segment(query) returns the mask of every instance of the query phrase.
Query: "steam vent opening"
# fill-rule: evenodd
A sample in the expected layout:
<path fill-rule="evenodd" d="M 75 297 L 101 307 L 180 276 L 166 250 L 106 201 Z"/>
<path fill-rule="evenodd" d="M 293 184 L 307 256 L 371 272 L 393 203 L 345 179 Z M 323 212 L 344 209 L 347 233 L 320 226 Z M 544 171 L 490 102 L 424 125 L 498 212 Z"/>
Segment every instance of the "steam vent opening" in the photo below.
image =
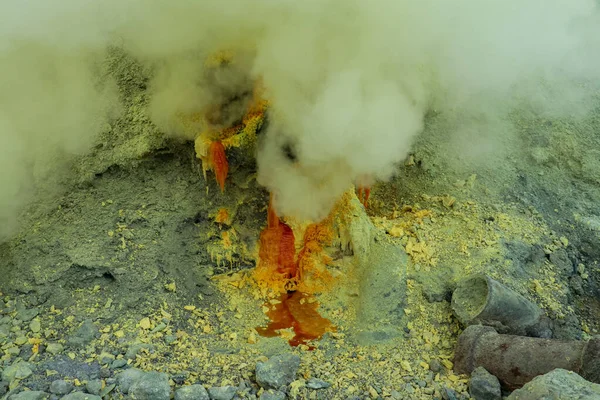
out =
<path fill-rule="evenodd" d="M 596 366 L 600 319 L 600 213 L 600 48 L 600 4 L 591 0 L 560 2 L 520 1 L 518 14 L 510 1 L 448 1 L 248 1 L 143 2 L 63 0 L 50 8 L 39 0 L 1 3 L 0 66 L 0 399 L 243 399 L 411 399 L 521 398 L 538 393 L 575 399 L 575 393 L 598 393 Z"/>

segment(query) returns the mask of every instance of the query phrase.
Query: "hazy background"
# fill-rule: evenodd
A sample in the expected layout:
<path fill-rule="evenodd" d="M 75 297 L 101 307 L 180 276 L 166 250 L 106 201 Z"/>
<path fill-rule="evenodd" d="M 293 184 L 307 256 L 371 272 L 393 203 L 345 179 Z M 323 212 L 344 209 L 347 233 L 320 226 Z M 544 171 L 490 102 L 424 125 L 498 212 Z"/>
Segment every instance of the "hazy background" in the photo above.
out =
<path fill-rule="evenodd" d="M 0 239 L 16 228 L 19 213 L 40 189 L 57 190 L 72 157 L 87 153 L 100 133 L 122 109 L 121 99 L 104 62 L 108 46 L 118 46 L 151 70 L 149 118 L 168 135 L 189 136 L 189 132 L 179 131 L 175 122 L 177 113 L 198 111 L 225 92 L 232 92 L 261 76 L 272 104 L 271 124 L 258 154 L 259 182 L 275 193 L 280 213 L 315 219 L 325 216 L 334 200 L 351 184 L 390 178 L 396 165 L 407 156 L 428 112 L 447 113 L 449 121 L 442 152 L 449 159 L 497 166 L 522 143 L 516 140 L 509 113 L 522 108 L 543 115 L 578 117 L 588 113 L 600 70 L 600 15 L 595 0 L 410 0 L 304 0 L 244 0 L 116 1 L 64 0 L 50 4 L 40 0 L 3 1 L 0 6 Z M 238 54 L 236 68 L 215 83 L 205 75 L 206 56 L 223 48 Z M 285 158 L 281 146 L 292 146 L 299 161 L 294 165 Z"/>

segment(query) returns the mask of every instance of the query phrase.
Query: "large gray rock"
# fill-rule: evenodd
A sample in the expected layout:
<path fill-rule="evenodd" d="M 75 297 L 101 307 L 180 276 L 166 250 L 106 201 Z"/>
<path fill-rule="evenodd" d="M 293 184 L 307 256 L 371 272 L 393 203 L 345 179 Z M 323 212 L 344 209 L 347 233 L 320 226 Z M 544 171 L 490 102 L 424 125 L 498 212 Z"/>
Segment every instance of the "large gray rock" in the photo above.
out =
<path fill-rule="evenodd" d="M 62 397 L 61 400 L 101 400 L 103 399 L 99 396 L 77 391 L 78 392 L 73 392 L 67 395 Z"/>
<path fill-rule="evenodd" d="M 236 394 L 237 388 L 233 386 L 224 386 L 222 387 L 213 387 L 208 390 L 209 395 L 212 400 L 232 400 Z"/>
<path fill-rule="evenodd" d="M 73 384 L 70 383 L 64 380 L 54 380 L 50 385 L 50 392 L 54 394 L 61 395 L 66 395 L 66 394 L 70 393 L 73 388 Z"/>
<path fill-rule="evenodd" d="M 13 364 L 13 365 L 6 367 L 2 373 L 2 380 L 7 382 L 11 382 L 15 379 L 24 379 L 30 376 L 32 373 L 31 364 L 21 361 Z"/>
<path fill-rule="evenodd" d="M 139 379 L 132 383 L 129 389 L 129 395 L 137 400 L 170 400 L 170 388 L 168 375 L 164 373 L 152 372 L 145 372 Z"/>
<path fill-rule="evenodd" d="M 87 319 L 83 322 L 81 326 L 77 329 L 75 333 L 69 337 L 67 341 L 69 345 L 73 347 L 80 348 L 84 347 L 88 344 L 95 338 L 98 333 L 98 328 L 93 324 L 92 320 Z"/>
<path fill-rule="evenodd" d="M 256 366 L 256 379 L 258 384 L 265 389 L 279 389 L 280 387 L 288 385 L 295 380 L 300 363 L 300 359 L 297 355 L 289 354 L 282 354 L 271 357 L 267 362 L 258 362 Z"/>
<path fill-rule="evenodd" d="M 135 368 L 131 368 L 126 370 L 117 376 L 117 382 L 121 391 L 126 394 L 128 393 L 131 385 L 141 379 L 145 372 Z"/>
<path fill-rule="evenodd" d="M 600 385 L 590 382 L 573 372 L 562 369 L 556 369 L 546 374 L 535 378 L 520 389 L 514 391 L 506 400 L 534 400 L 547 399 L 552 400 L 556 399 L 581 400 L 600 400 Z"/>
<path fill-rule="evenodd" d="M 472 372 L 469 384 L 469 393 L 474 400 L 501 400 L 501 387 L 498 378 L 490 373 L 482 367 L 478 367 Z"/>
<path fill-rule="evenodd" d="M 286 397 L 285 393 L 278 391 L 266 391 L 261 394 L 260 399 L 261 400 L 284 400 L 287 398 Z"/>
<path fill-rule="evenodd" d="M 209 394 L 203 386 L 199 384 L 194 384 L 196 385 L 185 386 L 175 391 L 174 400 L 210 400 Z"/>
<path fill-rule="evenodd" d="M 44 400 L 49 398 L 49 394 L 42 391 L 24 391 L 17 394 L 13 395 L 8 398 L 11 400 Z"/>

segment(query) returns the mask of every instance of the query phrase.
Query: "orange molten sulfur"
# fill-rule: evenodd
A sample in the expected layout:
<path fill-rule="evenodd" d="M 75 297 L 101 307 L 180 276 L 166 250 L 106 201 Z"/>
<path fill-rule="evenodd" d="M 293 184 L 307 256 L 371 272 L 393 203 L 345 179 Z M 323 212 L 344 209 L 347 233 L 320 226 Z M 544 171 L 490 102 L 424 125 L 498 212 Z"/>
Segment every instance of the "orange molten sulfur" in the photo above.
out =
<path fill-rule="evenodd" d="M 318 339 L 327 332 L 335 330 L 330 321 L 319 314 L 317 310 L 318 304 L 309 296 L 300 292 L 291 292 L 281 295 L 280 302 L 271 307 L 266 315 L 272 320 L 267 327 L 262 327 L 256 328 L 257 332 L 262 336 L 267 337 L 275 337 L 279 335 L 278 331 L 284 329 L 292 328 L 295 334 L 293 338 L 289 340 L 290 345 L 295 346 L 302 344 L 306 344 L 308 341 Z"/>
<path fill-rule="evenodd" d="M 225 153 L 225 149 L 223 145 L 220 141 L 215 141 L 211 143 L 209 151 L 209 162 L 213 169 L 215 173 L 216 179 L 223 193 L 225 186 L 225 181 L 228 174 L 228 162 Z"/>
<path fill-rule="evenodd" d="M 277 336 L 280 329 L 292 328 L 296 334 L 290 341 L 291 345 L 296 346 L 321 337 L 325 332 L 335 330 L 330 321 L 320 316 L 317 310 L 318 304 L 308 295 L 297 290 L 303 287 L 303 273 L 311 267 L 315 256 L 319 256 L 322 251 L 321 241 L 327 241 L 330 232 L 316 223 L 307 228 L 304 237 L 304 244 L 296 259 L 295 236 L 291 227 L 279 219 L 274 210 L 271 197 L 268 210 L 267 226 L 260 235 L 259 265 L 255 275 L 260 284 L 271 284 L 280 293 L 279 302 L 274 307 L 269 303 L 264 305 L 270 308 L 266 315 L 271 319 L 271 323 L 266 327 L 257 328 L 258 334 L 268 337 Z"/>

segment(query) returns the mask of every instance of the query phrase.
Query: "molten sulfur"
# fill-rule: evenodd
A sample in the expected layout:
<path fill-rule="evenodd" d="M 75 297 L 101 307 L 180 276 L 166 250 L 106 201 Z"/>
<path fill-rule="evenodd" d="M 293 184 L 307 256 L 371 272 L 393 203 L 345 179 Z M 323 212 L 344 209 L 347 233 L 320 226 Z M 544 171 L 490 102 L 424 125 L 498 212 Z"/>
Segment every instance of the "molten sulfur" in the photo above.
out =
<path fill-rule="evenodd" d="M 220 141 L 215 141 L 211 143 L 209 151 L 209 160 L 210 164 L 214 170 L 217 182 L 223 193 L 225 186 L 225 182 L 228 172 L 228 162 L 225 153 L 225 149 L 223 145 Z"/>
<path fill-rule="evenodd" d="M 279 336 L 279 330 L 291 328 L 294 332 L 294 337 L 289 340 L 290 345 L 297 346 L 319 338 L 327 332 L 335 331 L 335 328 L 328 319 L 322 317 L 317 310 L 319 304 L 308 295 L 298 292 L 291 292 L 280 295 L 280 302 L 272 306 L 269 302 L 265 305 L 270 308 L 267 314 L 271 321 L 267 327 L 260 327 L 256 328 L 257 332 L 262 336 L 267 337 L 272 337 Z"/>
<path fill-rule="evenodd" d="M 321 244 L 330 241 L 331 232 L 327 225 L 312 224 L 306 230 L 304 236 L 304 244 L 296 259 L 295 235 L 291 227 L 279 219 L 273 208 L 273 201 L 272 196 L 268 207 L 267 226 L 260 235 L 259 264 L 255 273 L 255 277 L 260 284 L 272 285 L 279 294 L 279 302 L 273 306 L 269 302 L 265 305 L 270 308 L 266 315 L 272 320 L 267 327 L 257 328 L 258 334 L 268 337 L 277 336 L 279 330 L 291 328 L 296 334 L 289 344 L 296 346 L 321 337 L 325 332 L 335 330 L 330 321 L 320 316 L 317 310 L 319 304 L 309 295 L 299 290 L 305 287 L 303 271 L 310 269 L 314 276 L 317 270 L 314 264 L 316 259 L 327 258 L 321 255 L 323 249 Z"/>
<path fill-rule="evenodd" d="M 368 206 L 368 201 L 370 196 L 371 188 L 369 187 L 362 187 L 362 186 L 357 188 L 357 196 L 359 200 L 364 206 L 366 209 Z"/>

